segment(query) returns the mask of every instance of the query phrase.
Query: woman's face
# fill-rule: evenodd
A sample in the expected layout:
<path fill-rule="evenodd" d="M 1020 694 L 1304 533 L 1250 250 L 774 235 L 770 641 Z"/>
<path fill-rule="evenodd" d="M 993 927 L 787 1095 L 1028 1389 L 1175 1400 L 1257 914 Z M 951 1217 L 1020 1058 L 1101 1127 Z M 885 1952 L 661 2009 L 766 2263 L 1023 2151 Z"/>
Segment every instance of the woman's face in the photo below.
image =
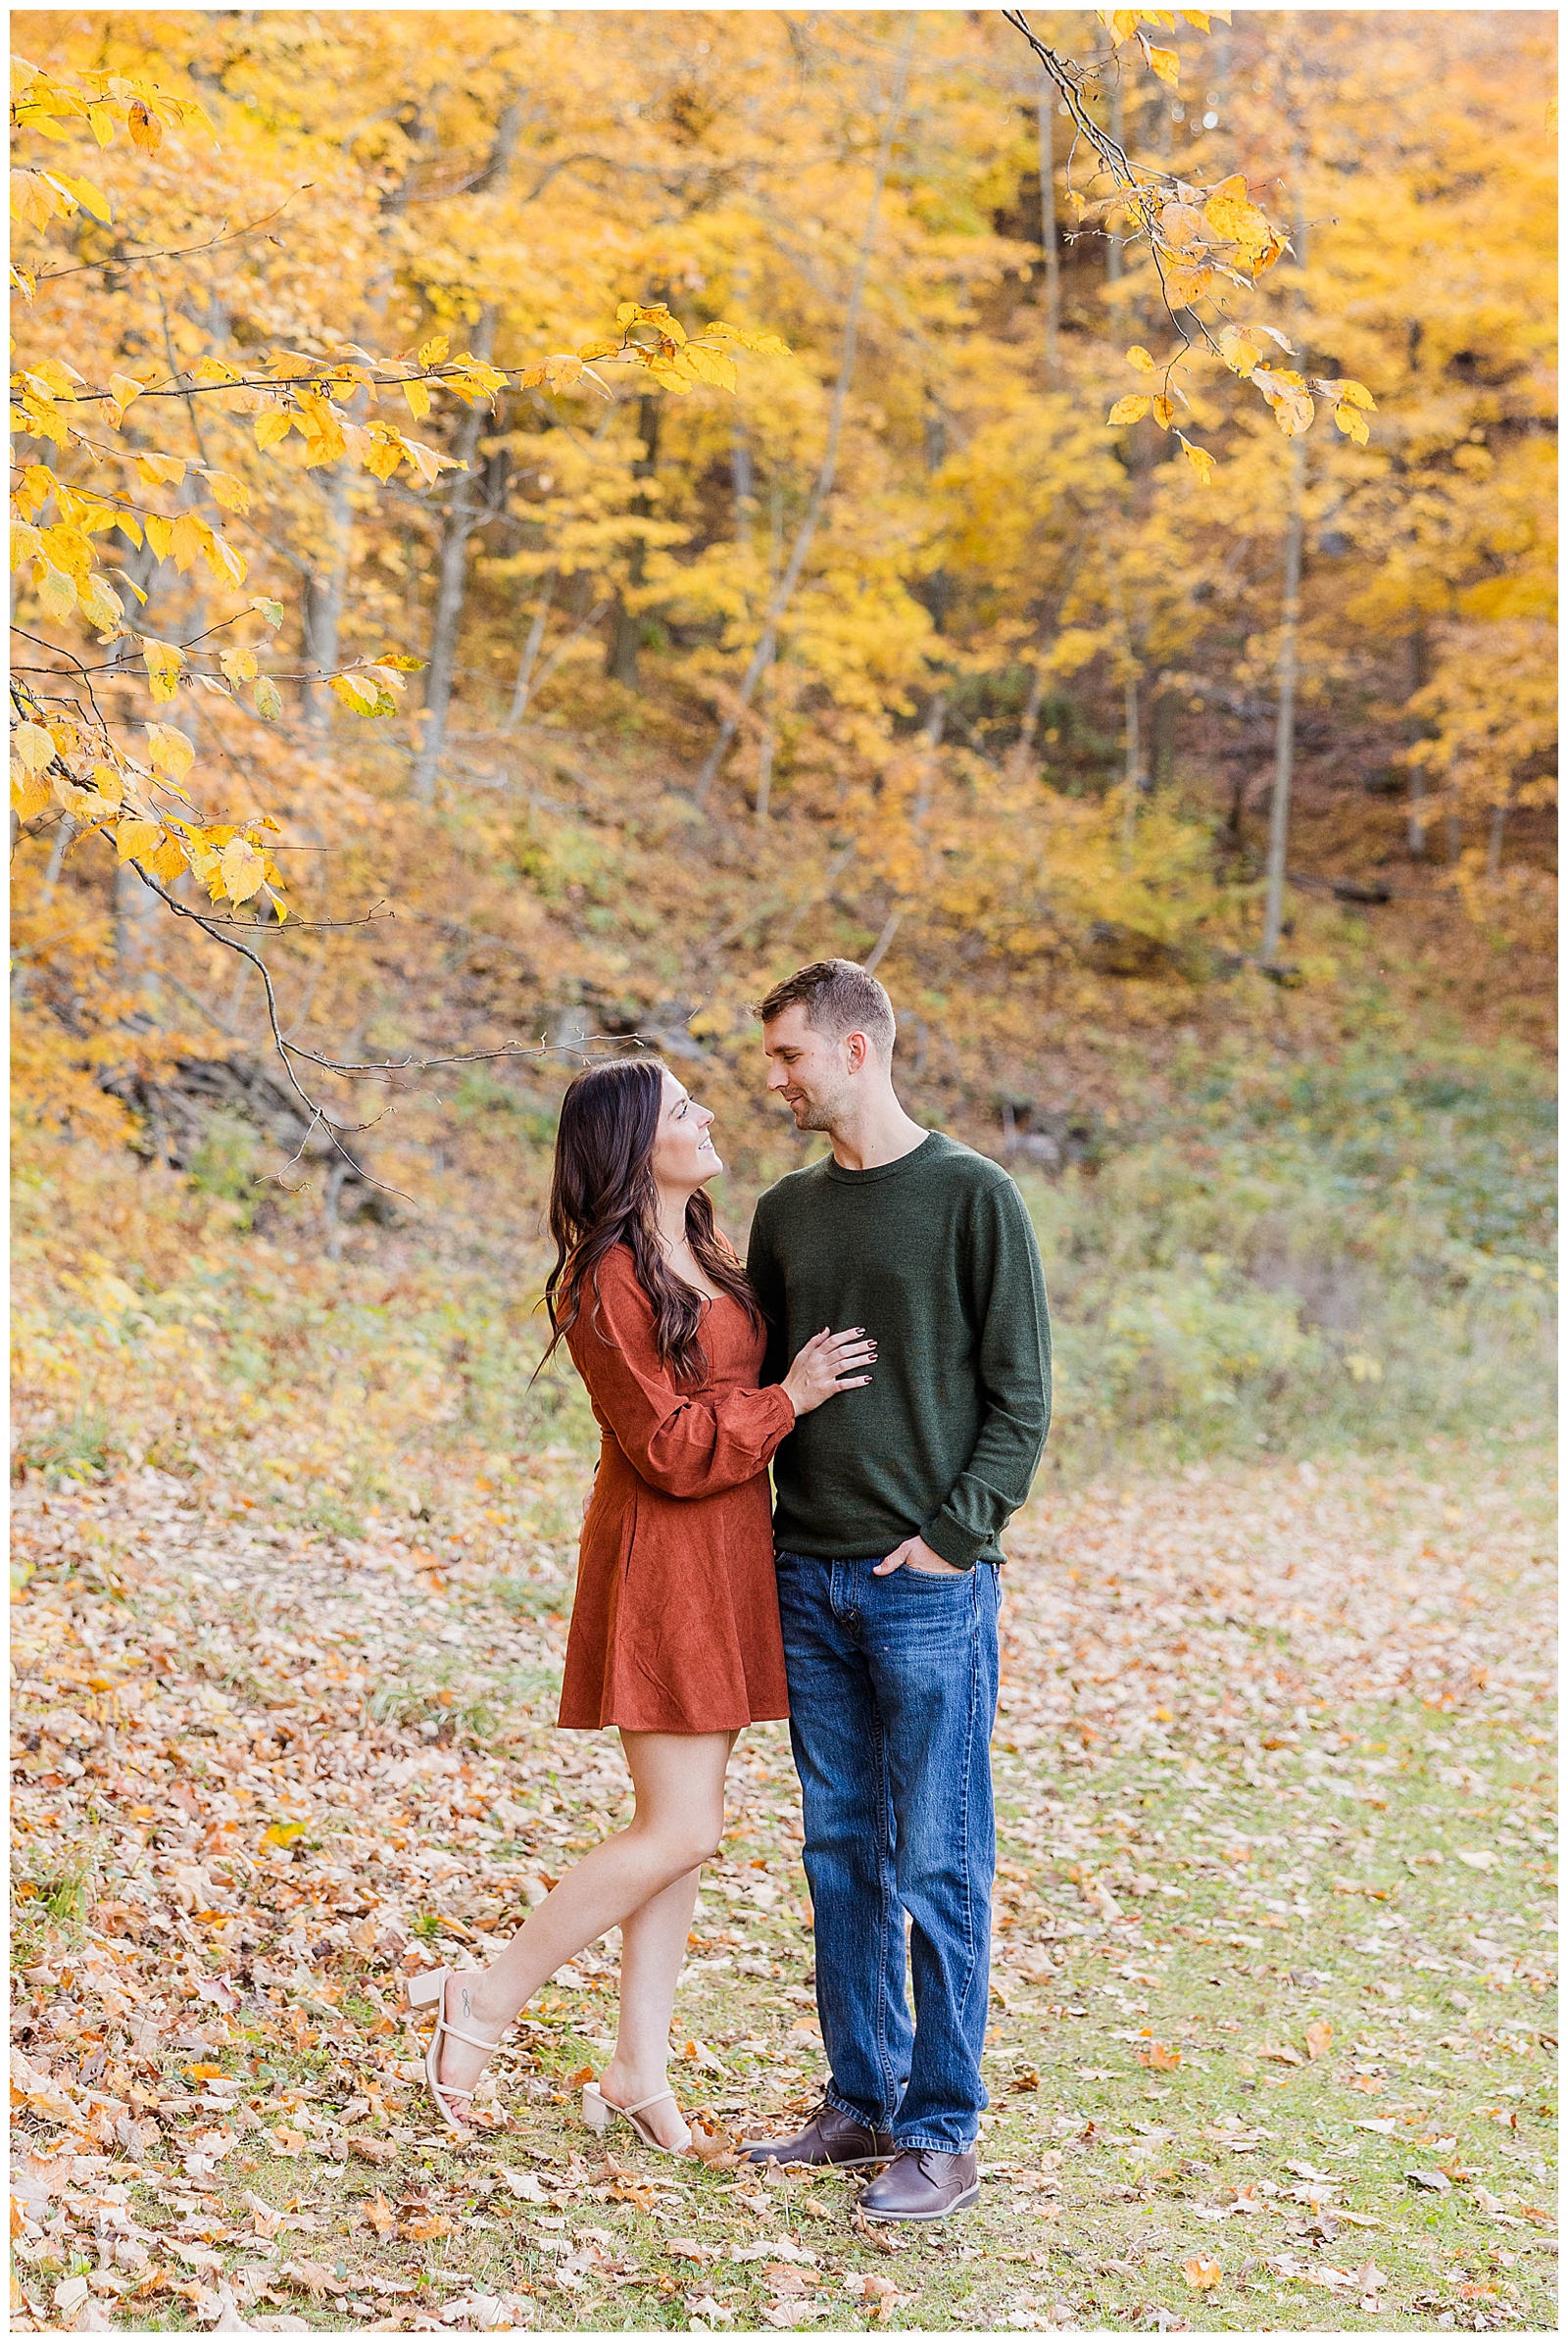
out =
<path fill-rule="evenodd" d="M 655 1180 L 662 1188 L 694 1193 L 724 1168 L 709 1137 L 712 1113 L 695 1102 L 667 1068 L 663 1074 L 663 1086 L 658 1131 L 651 1160 Z"/>

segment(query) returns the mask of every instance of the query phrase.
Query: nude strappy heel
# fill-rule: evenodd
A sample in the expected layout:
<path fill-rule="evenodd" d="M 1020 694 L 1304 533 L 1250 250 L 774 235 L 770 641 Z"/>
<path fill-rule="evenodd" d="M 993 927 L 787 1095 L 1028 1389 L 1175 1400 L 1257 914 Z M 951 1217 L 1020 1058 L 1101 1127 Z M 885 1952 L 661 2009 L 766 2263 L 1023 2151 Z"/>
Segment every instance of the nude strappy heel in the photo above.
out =
<path fill-rule="evenodd" d="M 410 2011 L 433 2007 L 436 2015 L 435 2030 L 424 2059 L 424 2076 L 431 2099 L 450 2132 L 465 2139 L 473 2136 L 472 2126 L 456 2118 L 447 2099 L 471 2099 L 473 2089 L 457 2089 L 442 2083 L 439 2077 L 441 2047 L 449 2037 L 492 2052 L 501 2045 L 498 2039 L 488 2039 L 451 2025 L 445 2015 L 447 1982 L 460 1972 L 445 1967 L 406 1979 L 405 1998 Z"/>
<path fill-rule="evenodd" d="M 673 2090 L 666 2088 L 631 2106 L 621 2107 L 604 2096 L 597 2082 L 584 2084 L 582 2096 L 582 2114 L 585 2124 L 597 2136 L 603 2136 L 614 2117 L 620 2117 L 629 2122 L 642 2142 L 654 2151 L 680 2158 L 690 2151 L 691 2131 L 684 2123 L 681 2141 L 675 2146 L 665 2146 L 640 2118 L 646 2109 L 666 2099 L 678 2105 Z"/>

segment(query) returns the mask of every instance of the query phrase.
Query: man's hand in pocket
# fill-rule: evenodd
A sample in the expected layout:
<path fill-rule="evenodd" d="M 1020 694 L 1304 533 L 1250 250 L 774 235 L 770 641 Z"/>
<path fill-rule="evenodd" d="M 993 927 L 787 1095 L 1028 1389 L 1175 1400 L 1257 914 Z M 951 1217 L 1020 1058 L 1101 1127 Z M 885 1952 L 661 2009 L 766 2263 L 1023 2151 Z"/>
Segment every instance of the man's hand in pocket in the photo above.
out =
<path fill-rule="evenodd" d="M 906 1566 L 917 1574 L 958 1576 L 967 1574 L 945 1560 L 926 1544 L 919 1536 L 914 1536 L 896 1548 L 873 1568 L 872 1575 L 885 1576 Z"/>

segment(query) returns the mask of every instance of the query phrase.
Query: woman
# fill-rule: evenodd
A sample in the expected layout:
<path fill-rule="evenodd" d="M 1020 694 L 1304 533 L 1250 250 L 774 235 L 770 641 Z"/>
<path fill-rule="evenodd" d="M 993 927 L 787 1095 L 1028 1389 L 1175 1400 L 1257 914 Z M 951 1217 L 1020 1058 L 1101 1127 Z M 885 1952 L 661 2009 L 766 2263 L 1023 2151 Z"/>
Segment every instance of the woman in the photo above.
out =
<path fill-rule="evenodd" d="M 604 1442 L 584 1528 L 559 1722 L 569 1729 L 619 1728 L 636 1797 L 634 1820 L 568 1872 L 488 1969 L 435 1972 L 411 1980 L 410 2003 L 438 2013 L 424 2071 L 435 2105 L 454 2132 L 502 2031 L 557 1968 L 615 1925 L 621 1927 L 620 2014 L 614 2059 L 584 2094 L 584 2117 L 597 2131 L 622 2114 L 648 2144 L 681 2154 L 691 2140 L 665 2076 L 669 2028 L 702 1866 L 720 1842 L 726 1761 L 743 1726 L 788 1713 L 773 1562 L 767 1462 L 801 1415 L 868 1381 L 875 1348 L 858 1328 L 808 1342 L 780 1385 L 759 1389 L 763 1323 L 737 1257 L 715 1227 L 706 1185 L 723 1168 L 709 1136 L 712 1118 L 658 1061 L 617 1058 L 588 1068 L 566 1090 L 558 1136 L 549 1218 L 558 1255 L 546 1289 L 554 1348 L 564 1338 L 592 1399 Z"/>

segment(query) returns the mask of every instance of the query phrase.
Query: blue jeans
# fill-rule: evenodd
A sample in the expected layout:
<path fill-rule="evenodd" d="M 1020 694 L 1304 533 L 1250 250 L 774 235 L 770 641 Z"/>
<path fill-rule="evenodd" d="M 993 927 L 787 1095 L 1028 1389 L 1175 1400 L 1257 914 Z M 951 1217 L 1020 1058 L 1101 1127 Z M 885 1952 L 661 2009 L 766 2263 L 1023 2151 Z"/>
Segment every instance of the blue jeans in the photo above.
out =
<path fill-rule="evenodd" d="M 953 1577 L 903 1568 L 882 1579 L 872 1575 L 877 1557 L 826 1560 L 784 1551 L 776 1556 L 794 1754 L 803 1786 L 806 1869 L 814 1907 L 816 1999 L 830 2073 L 827 2101 L 861 2122 L 892 2131 L 897 2147 L 954 2152 L 973 2146 L 987 2096 L 979 2074 L 989 2001 L 990 1913 L 996 1847 L 989 1747 L 999 1694 L 999 1570 L 989 1563 Z M 906 1913 L 914 2008 L 912 2024 L 905 1995 Z"/>

